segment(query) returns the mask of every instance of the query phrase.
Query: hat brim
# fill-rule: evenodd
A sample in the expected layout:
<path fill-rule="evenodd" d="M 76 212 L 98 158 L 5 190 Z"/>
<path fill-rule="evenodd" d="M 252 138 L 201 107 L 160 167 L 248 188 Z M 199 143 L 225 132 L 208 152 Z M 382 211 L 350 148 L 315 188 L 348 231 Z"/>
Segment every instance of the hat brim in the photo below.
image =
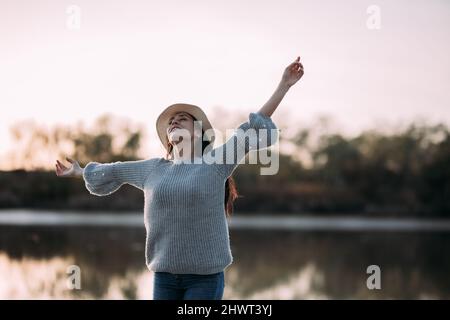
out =
<path fill-rule="evenodd" d="M 169 106 L 161 112 L 156 121 L 156 127 L 159 138 L 165 149 L 168 150 L 168 143 L 167 130 L 169 119 L 175 114 L 182 111 L 191 114 L 197 121 L 201 121 L 202 125 L 202 128 L 205 132 L 208 138 L 211 140 L 212 136 L 205 131 L 213 128 L 208 118 L 204 112 L 201 108 L 195 105 L 182 103 L 177 103 Z"/>

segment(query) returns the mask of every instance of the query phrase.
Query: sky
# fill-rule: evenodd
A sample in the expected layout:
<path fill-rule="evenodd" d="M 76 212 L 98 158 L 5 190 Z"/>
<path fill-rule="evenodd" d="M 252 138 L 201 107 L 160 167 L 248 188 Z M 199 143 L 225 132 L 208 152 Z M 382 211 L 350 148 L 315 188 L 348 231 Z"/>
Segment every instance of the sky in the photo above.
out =
<path fill-rule="evenodd" d="M 30 118 L 44 125 L 73 124 L 79 120 L 90 123 L 98 116 L 107 112 L 147 124 L 150 137 L 149 154 L 159 152 L 155 126 L 156 117 L 168 105 L 179 101 L 200 105 L 207 113 L 219 106 L 231 111 L 257 111 L 268 99 L 277 85 L 286 66 L 300 55 L 306 74 L 288 93 L 273 116 L 275 123 L 285 122 L 294 128 L 303 125 L 323 114 L 333 116 L 343 132 L 354 133 L 370 126 L 396 125 L 417 119 L 450 123 L 450 36 L 450 2 L 444 0 L 418 1 L 379 1 L 347 0 L 343 1 L 257 0 L 123 1 L 56 1 L 0 1 L 0 169 L 8 168 L 6 152 L 14 148 L 8 128 L 18 121 Z M 248 119 L 237 119 L 236 125 Z"/>

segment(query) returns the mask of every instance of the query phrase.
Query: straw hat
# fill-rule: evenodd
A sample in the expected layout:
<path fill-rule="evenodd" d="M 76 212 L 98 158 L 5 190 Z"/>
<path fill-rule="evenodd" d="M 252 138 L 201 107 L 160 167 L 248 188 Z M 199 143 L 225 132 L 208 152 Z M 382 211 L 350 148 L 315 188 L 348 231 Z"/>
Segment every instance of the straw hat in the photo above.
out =
<path fill-rule="evenodd" d="M 212 138 L 211 133 L 206 132 L 208 129 L 212 129 L 212 126 L 206 115 L 203 110 L 199 107 L 194 105 L 182 103 L 177 103 L 170 106 L 163 110 L 158 117 L 156 122 L 156 126 L 157 132 L 161 142 L 167 151 L 168 146 L 167 129 L 170 118 L 175 114 L 182 111 L 191 114 L 197 121 L 201 121 L 202 127 L 210 141 Z"/>

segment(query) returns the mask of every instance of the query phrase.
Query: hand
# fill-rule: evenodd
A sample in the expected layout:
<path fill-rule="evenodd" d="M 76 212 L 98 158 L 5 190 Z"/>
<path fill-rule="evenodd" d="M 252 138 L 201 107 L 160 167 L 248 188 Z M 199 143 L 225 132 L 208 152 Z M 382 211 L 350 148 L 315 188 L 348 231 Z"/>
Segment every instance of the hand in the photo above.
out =
<path fill-rule="evenodd" d="M 304 72 L 303 66 L 300 62 L 300 57 L 296 57 L 298 58 L 286 68 L 283 74 L 282 78 L 281 83 L 289 88 L 293 85 L 303 76 Z"/>
<path fill-rule="evenodd" d="M 67 161 L 69 161 L 72 165 L 69 167 L 64 166 L 59 160 L 55 160 L 58 162 L 55 164 L 56 168 L 56 175 L 62 177 L 73 177 L 82 176 L 83 172 L 83 168 L 81 168 L 78 162 L 70 158 L 66 157 Z"/>

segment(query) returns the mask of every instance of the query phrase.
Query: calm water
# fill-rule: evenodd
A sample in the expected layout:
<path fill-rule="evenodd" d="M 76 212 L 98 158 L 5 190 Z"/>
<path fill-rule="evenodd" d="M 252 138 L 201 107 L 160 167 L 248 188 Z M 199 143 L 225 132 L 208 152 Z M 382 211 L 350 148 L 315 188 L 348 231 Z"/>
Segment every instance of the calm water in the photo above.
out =
<path fill-rule="evenodd" d="M 382 222 L 338 219 L 324 225 L 318 220 L 297 220 L 298 228 L 292 228 L 293 220 L 278 223 L 272 231 L 262 219 L 231 224 L 230 236 L 234 262 L 225 272 L 226 282 L 224 299 L 393 299 L 424 299 L 431 298 L 450 299 L 450 232 L 444 227 L 433 229 L 430 224 L 423 223 L 421 228 L 413 221 L 407 221 L 383 232 Z M 80 299 L 89 298 L 112 299 L 152 299 L 153 274 L 145 266 L 144 252 L 145 238 L 145 228 L 139 225 L 139 217 L 129 218 L 135 223 L 107 223 L 108 219 L 82 225 L 75 223 L 32 223 L 19 215 L 14 223 L 0 214 L 0 299 Z M 381 268 L 381 290 L 369 290 L 366 285 L 367 267 L 375 264 Z M 66 272 L 69 265 L 78 265 L 81 271 L 81 290 L 69 290 L 67 284 L 68 276 Z M 349 224 L 354 227 L 341 227 Z"/>

